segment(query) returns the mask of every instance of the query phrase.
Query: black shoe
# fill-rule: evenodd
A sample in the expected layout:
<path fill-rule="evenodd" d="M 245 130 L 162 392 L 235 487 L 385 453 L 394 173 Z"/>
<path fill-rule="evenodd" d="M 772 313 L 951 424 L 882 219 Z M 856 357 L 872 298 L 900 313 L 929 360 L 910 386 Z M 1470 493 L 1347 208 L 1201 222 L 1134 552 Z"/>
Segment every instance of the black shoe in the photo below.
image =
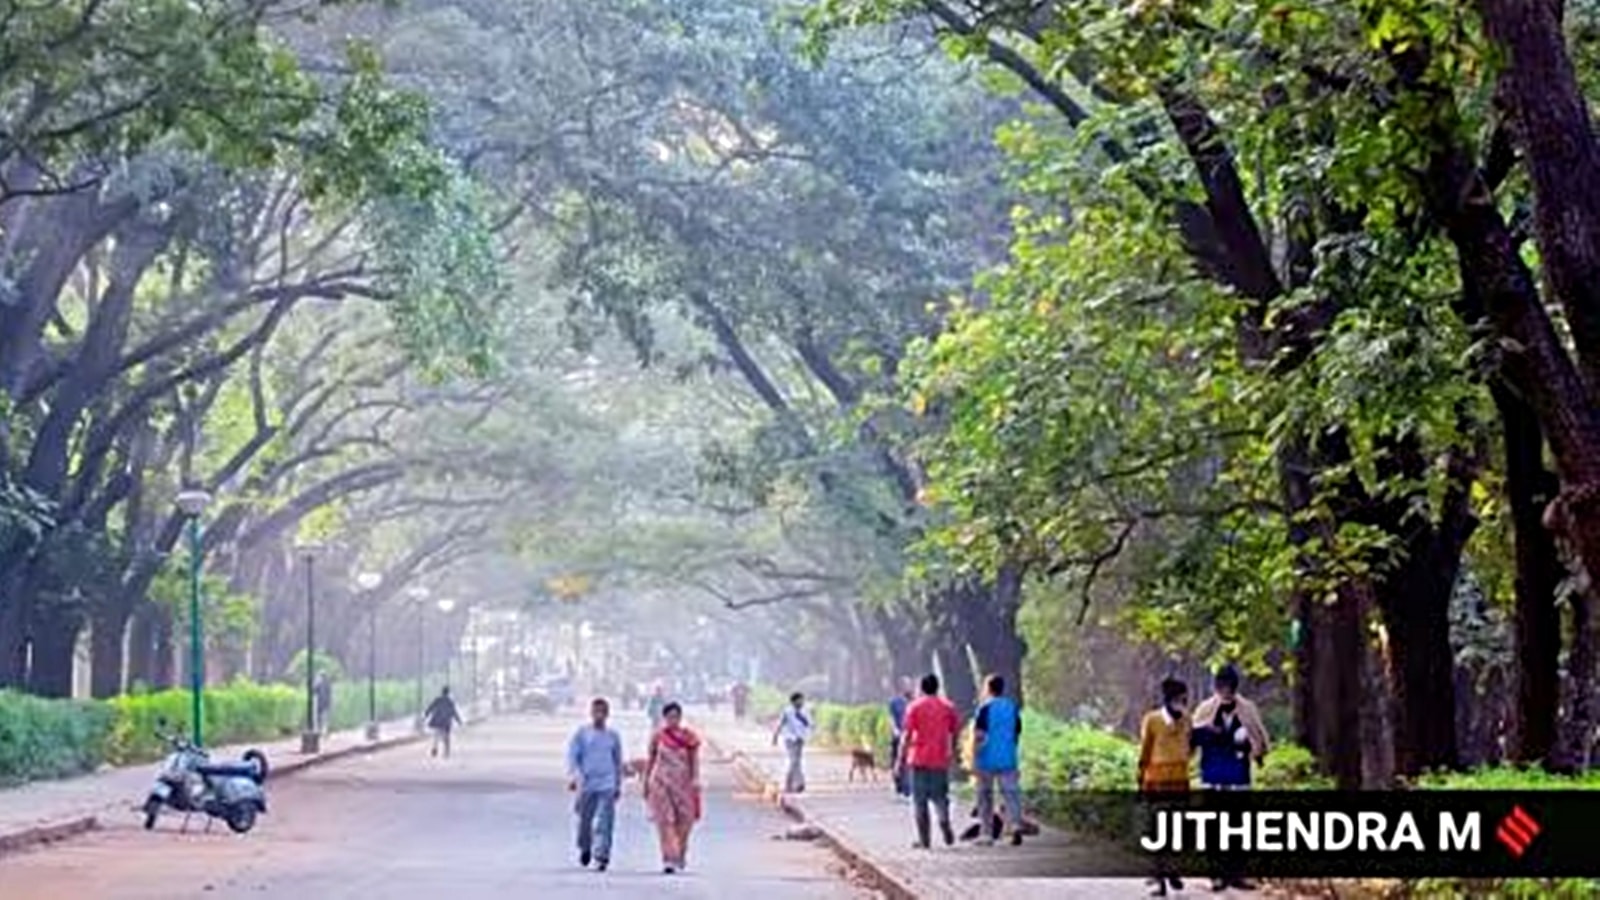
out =
<path fill-rule="evenodd" d="M 1150 879 L 1147 883 L 1152 885 L 1150 892 L 1150 896 L 1157 897 L 1163 897 L 1167 896 L 1167 887 L 1164 880 L 1159 877 L 1154 879 Z"/>
<path fill-rule="evenodd" d="M 589 866 L 592 859 L 591 854 L 588 850 L 580 851 L 579 860 L 580 866 L 585 867 Z"/>
<path fill-rule="evenodd" d="M 1184 884 L 1181 878 L 1175 877 L 1170 877 L 1166 879 L 1172 890 L 1180 891 L 1184 889 Z"/>
<path fill-rule="evenodd" d="M 946 846 L 952 846 L 955 842 L 955 835 L 952 826 L 949 822 L 941 822 L 940 827 L 943 839 Z"/>
<path fill-rule="evenodd" d="M 1023 835 L 1020 831 L 1016 831 L 1011 835 L 1011 846 L 1021 846 L 1023 843 Z"/>
<path fill-rule="evenodd" d="M 663 867 L 663 873 L 669 875 L 675 874 L 676 870 L 675 867 L 669 864 Z"/>
<path fill-rule="evenodd" d="M 610 861 L 604 859 L 596 860 L 596 871 L 603 872 L 607 870 Z"/>

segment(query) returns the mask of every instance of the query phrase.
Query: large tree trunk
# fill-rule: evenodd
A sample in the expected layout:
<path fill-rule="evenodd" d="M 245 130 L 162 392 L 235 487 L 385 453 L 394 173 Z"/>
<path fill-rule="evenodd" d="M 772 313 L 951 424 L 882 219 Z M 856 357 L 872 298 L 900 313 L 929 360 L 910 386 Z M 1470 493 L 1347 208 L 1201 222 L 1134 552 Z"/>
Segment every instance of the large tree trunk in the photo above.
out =
<path fill-rule="evenodd" d="M 0 570 L 0 689 L 22 687 L 26 680 L 26 607 L 16 595 L 8 603 L 5 598 L 9 581 Z"/>
<path fill-rule="evenodd" d="M 1555 595 L 1566 573 L 1553 538 L 1542 522 L 1543 511 L 1559 490 L 1557 479 L 1543 464 L 1543 436 L 1534 410 L 1498 379 L 1490 387 L 1501 417 L 1507 478 L 1507 491 L 1515 541 L 1515 632 L 1517 691 L 1515 738 L 1511 757 L 1519 763 L 1553 763 L 1557 739 L 1556 725 L 1560 694 L 1561 618 Z"/>
<path fill-rule="evenodd" d="M 1377 600 L 1388 635 L 1389 679 L 1394 689 L 1394 765 L 1400 774 L 1412 776 L 1428 770 L 1459 767 L 1456 721 L 1454 650 L 1450 641 L 1450 610 L 1465 545 L 1478 524 L 1470 505 L 1470 487 L 1478 470 L 1475 462 L 1455 452 L 1450 453 L 1450 480 L 1435 523 L 1417 509 L 1416 497 L 1408 494 L 1383 505 L 1374 523 L 1401 540 L 1399 564 L 1379 580 Z M 1384 480 L 1424 479 L 1429 464 L 1418 441 L 1410 438 L 1390 442 L 1379 470 Z M 1375 700 L 1385 694 L 1368 694 Z"/>
<path fill-rule="evenodd" d="M 1022 674 L 1026 645 L 1017 631 L 1017 618 L 1022 597 L 1022 573 L 1017 566 L 1005 565 L 992 585 L 972 581 L 956 594 L 959 600 L 955 607 L 960 632 L 966 636 L 982 677 L 998 675 L 1005 679 L 1008 693 L 1021 704 L 1022 700 Z"/>
<path fill-rule="evenodd" d="M 1538 296 L 1528 270 L 1473 162 L 1448 130 L 1454 121 L 1441 121 L 1441 149 L 1431 168 L 1437 204 L 1448 208 L 1444 219 L 1459 249 L 1463 267 L 1482 275 L 1482 292 L 1499 336 L 1515 343 L 1506 365 L 1509 378 L 1537 411 L 1557 464 L 1563 490 L 1547 511 L 1547 523 L 1569 540 L 1576 564 L 1589 574 L 1600 573 L 1600 386 L 1600 142 L 1566 46 L 1560 4 L 1478 0 L 1486 31 L 1509 61 L 1500 79 L 1499 100 L 1511 113 L 1524 165 L 1534 186 L 1536 230 L 1544 280 L 1563 310 L 1579 360 L 1574 364 Z"/>
<path fill-rule="evenodd" d="M 115 601 L 107 600 L 97 605 L 91 619 L 91 695 L 97 700 L 112 697 L 125 692 L 124 669 L 126 640 L 131 609 L 126 605 Z"/>
<path fill-rule="evenodd" d="M 55 603 L 46 603 L 38 611 L 31 633 L 31 657 L 27 683 L 29 691 L 40 696 L 56 698 L 72 697 L 74 660 L 78 637 L 82 628 L 82 619 L 75 611 Z"/>
<path fill-rule="evenodd" d="M 923 674 L 928 665 L 919 636 L 920 626 L 903 614 L 876 607 L 871 614 L 883 638 L 891 667 L 891 690 L 898 690 L 897 680 L 903 677 L 915 679 Z"/>
<path fill-rule="evenodd" d="M 977 685 L 973 673 L 967 644 L 960 634 L 945 631 L 936 651 L 943 677 L 944 694 L 964 716 L 970 715 L 976 706 L 978 695 Z"/>
<path fill-rule="evenodd" d="M 152 605 L 152 634 L 153 638 L 152 665 L 150 683 L 152 688 L 158 690 L 171 689 L 177 685 L 175 650 L 174 622 L 169 610 L 157 605 Z"/>
<path fill-rule="evenodd" d="M 155 684 L 155 666 L 156 638 L 153 605 L 146 601 L 135 606 L 131 617 L 127 647 L 127 685 L 131 690 L 136 684 L 149 688 Z"/>
<path fill-rule="evenodd" d="M 1588 766 L 1592 760 L 1590 750 L 1596 724 L 1593 683 L 1596 661 L 1596 645 L 1594 629 L 1592 598 L 1586 593 L 1575 593 L 1570 601 L 1572 644 L 1567 660 L 1566 701 L 1562 732 L 1554 766 L 1559 771 L 1571 773 Z"/>

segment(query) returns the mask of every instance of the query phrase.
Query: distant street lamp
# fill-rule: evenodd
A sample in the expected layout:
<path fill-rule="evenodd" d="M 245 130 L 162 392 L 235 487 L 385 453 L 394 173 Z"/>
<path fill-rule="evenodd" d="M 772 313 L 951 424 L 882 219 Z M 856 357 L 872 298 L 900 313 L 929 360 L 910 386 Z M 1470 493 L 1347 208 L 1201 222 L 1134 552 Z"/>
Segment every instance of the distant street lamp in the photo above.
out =
<path fill-rule="evenodd" d="M 441 614 L 448 617 L 456 607 L 456 600 L 449 598 L 441 598 L 436 605 Z M 453 682 L 452 669 L 455 654 L 448 654 L 445 660 L 445 680 L 447 684 Z M 460 697 L 459 688 L 456 697 Z"/>
<path fill-rule="evenodd" d="M 377 603 L 375 598 L 369 605 L 369 719 L 366 731 L 366 740 L 377 741 L 380 735 L 380 728 L 377 715 L 376 690 L 377 646 Z M 372 592 L 382 584 L 382 574 L 371 572 L 362 572 L 356 576 L 356 584 L 364 592 Z"/>
<path fill-rule="evenodd" d="M 417 640 L 416 703 L 417 717 L 415 731 L 421 734 L 424 730 L 423 714 L 425 707 L 423 679 L 426 673 L 426 652 L 425 627 L 428 609 L 425 603 L 431 591 L 425 586 L 415 585 L 407 590 L 407 595 L 416 603 L 418 627 Z"/>
<path fill-rule="evenodd" d="M 191 559 L 190 571 L 191 710 L 192 742 L 197 748 L 203 746 L 203 718 L 204 661 L 201 618 L 201 581 L 203 550 L 200 522 L 200 517 L 211 501 L 211 495 L 203 489 L 191 488 L 179 492 L 175 499 L 176 506 L 187 519 Z"/>
<path fill-rule="evenodd" d="M 315 598 L 314 565 L 315 557 L 320 548 L 317 544 L 309 543 L 296 543 L 296 550 L 303 559 L 305 568 L 306 613 L 305 676 L 305 725 L 302 735 L 301 754 L 315 754 L 320 752 L 320 734 L 316 717 L 315 690 L 316 665 L 315 652 Z"/>

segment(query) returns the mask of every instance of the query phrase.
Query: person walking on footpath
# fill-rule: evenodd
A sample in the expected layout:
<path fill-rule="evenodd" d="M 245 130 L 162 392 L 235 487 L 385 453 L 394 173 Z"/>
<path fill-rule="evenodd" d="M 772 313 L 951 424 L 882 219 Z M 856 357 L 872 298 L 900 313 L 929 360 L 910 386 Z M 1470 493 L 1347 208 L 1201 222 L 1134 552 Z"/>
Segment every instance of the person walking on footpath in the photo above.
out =
<path fill-rule="evenodd" d="M 652 733 L 661 728 L 663 721 L 663 712 L 667 703 L 664 686 L 658 681 L 654 686 L 646 704 L 646 712 L 649 719 Z"/>
<path fill-rule="evenodd" d="M 593 861 L 598 871 L 606 871 L 610 861 L 615 817 L 615 809 L 623 778 L 623 754 L 620 735 L 608 727 L 609 702 L 597 697 L 591 704 L 591 721 L 577 730 L 570 741 L 567 757 L 570 790 L 576 794 L 577 844 L 580 865 L 586 867 Z"/>
<path fill-rule="evenodd" d="M 777 746 L 781 740 L 787 754 L 788 766 L 785 782 L 785 792 L 792 794 L 804 793 L 805 783 L 802 764 L 804 747 L 811 735 L 811 721 L 804 709 L 804 695 L 796 691 L 790 697 L 790 705 L 784 709 L 775 728 L 772 739 L 773 746 Z"/>
<path fill-rule="evenodd" d="M 1137 772 L 1139 790 L 1152 804 L 1188 793 L 1190 786 L 1189 764 L 1192 754 L 1191 720 L 1188 711 L 1188 689 L 1183 681 L 1169 677 L 1161 683 L 1162 706 L 1144 715 L 1140 729 L 1140 745 Z M 1182 890 L 1182 879 L 1159 868 L 1152 881 L 1152 896 L 1166 896 L 1169 885 L 1172 890 Z"/>
<path fill-rule="evenodd" d="M 911 794 L 909 773 L 900 763 L 902 746 L 904 742 L 905 724 L 905 714 L 914 697 L 913 683 L 910 677 L 902 676 L 898 681 L 898 693 L 889 700 L 888 707 L 892 731 L 891 742 L 891 766 L 895 793 L 902 798 L 909 798 Z"/>
<path fill-rule="evenodd" d="M 330 729 L 331 708 L 333 697 L 332 682 L 326 672 L 318 674 L 314 686 L 315 725 L 313 730 L 321 734 L 327 734 Z"/>
<path fill-rule="evenodd" d="M 699 778 L 699 737 L 682 725 L 682 707 L 676 702 L 668 702 L 663 709 L 663 724 L 651 737 L 644 782 L 645 800 L 651 820 L 656 824 L 665 875 L 685 869 L 690 836 L 697 821 L 701 818 L 703 798 Z"/>
<path fill-rule="evenodd" d="M 1240 678 L 1236 669 L 1230 665 L 1217 670 L 1213 680 L 1214 693 L 1197 707 L 1193 714 L 1193 742 L 1200 750 L 1200 780 L 1203 789 L 1221 791 L 1248 790 L 1251 786 L 1252 764 L 1259 764 L 1269 749 L 1268 737 L 1256 705 L 1238 694 Z M 1243 890 L 1254 890 L 1253 883 L 1236 874 L 1212 880 L 1213 890 L 1221 892 L 1231 887 Z"/>
<path fill-rule="evenodd" d="M 734 684 L 730 689 L 731 701 L 735 718 L 742 723 L 746 718 L 750 687 L 745 683 L 741 681 Z"/>
<path fill-rule="evenodd" d="M 989 846 L 1000 837 L 1000 828 L 995 827 L 995 792 L 997 785 L 1002 796 L 1013 846 L 1023 842 L 1023 824 L 1019 769 L 1019 747 L 1022 730 L 1021 714 L 1016 702 L 1005 694 L 1005 679 L 993 673 L 985 680 L 986 698 L 979 707 L 974 721 L 974 768 L 976 773 L 978 817 L 986 833 L 978 842 Z"/>
<path fill-rule="evenodd" d="M 930 673 L 921 680 L 922 696 L 909 705 L 905 718 L 905 735 L 901 762 L 910 774 L 917 839 L 915 847 L 926 849 L 931 845 L 930 804 L 935 808 L 944 842 L 947 846 L 954 843 L 955 837 L 950 818 L 949 786 L 950 768 L 956 756 L 961 730 L 960 717 L 953 704 L 939 695 L 940 685 L 938 676 Z"/>
<path fill-rule="evenodd" d="M 433 739 L 430 756 L 437 757 L 442 746 L 445 759 L 451 756 L 451 737 L 454 726 L 463 724 L 457 708 L 451 696 L 449 686 L 444 686 L 440 693 L 429 705 L 424 713 L 424 719 L 433 734 Z"/>

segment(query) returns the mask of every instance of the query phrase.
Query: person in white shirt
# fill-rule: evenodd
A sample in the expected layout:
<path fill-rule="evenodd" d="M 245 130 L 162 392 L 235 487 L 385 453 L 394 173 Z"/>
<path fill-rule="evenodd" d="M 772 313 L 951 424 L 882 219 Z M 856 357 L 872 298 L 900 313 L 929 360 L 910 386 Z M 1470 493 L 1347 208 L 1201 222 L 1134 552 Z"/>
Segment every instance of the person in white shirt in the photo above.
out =
<path fill-rule="evenodd" d="M 790 698 L 790 705 L 785 708 L 779 719 L 773 735 L 773 745 L 777 746 L 781 739 L 788 755 L 789 765 L 784 790 L 788 793 L 802 793 L 806 789 L 802 766 L 803 749 L 811 734 L 811 720 L 804 710 L 804 695 L 796 691 Z"/>

